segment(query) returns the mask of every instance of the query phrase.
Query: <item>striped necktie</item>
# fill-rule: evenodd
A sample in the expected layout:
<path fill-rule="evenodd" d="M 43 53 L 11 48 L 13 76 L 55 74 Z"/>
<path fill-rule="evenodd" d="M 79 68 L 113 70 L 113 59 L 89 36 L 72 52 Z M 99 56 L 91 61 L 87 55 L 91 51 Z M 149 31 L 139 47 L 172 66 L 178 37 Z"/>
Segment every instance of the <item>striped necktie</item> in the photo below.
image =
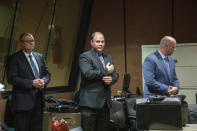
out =
<path fill-rule="evenodd" d="M 32 59 L 32 55 L 29 55 L 30 61 L 34 74 L 34 75 L 36 79 L 40 77 L 40 76 L 37 69 L 35 64 L 33 60 Z"/>
<path fill-rule="evenodd" d="M 168 57 L 165 57 L 164 59 L 166 68 L 168 73 L 169 79 L 170 77 L 170 72 L 169 61 Z"/>

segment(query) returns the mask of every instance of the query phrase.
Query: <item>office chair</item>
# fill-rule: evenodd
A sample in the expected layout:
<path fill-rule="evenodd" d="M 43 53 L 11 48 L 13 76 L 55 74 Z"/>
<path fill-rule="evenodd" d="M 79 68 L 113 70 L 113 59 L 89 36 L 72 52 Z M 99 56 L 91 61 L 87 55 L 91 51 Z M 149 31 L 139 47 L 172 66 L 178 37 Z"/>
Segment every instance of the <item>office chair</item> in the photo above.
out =
<path fill-rule="evenodd" d="M 132 96 L 134 97 L 132 97 L 125 99 L 126 107 L 127 118 L 128 122 L 127 122 L 129 129 L 129 131 L 137 131 L 136 124 L 136 97 Z"/>
<path fill-rule="evenodd" d="M 124 107 L 125 107 L 124 103 L 125 105 L 124 101 L 121 101 L 114 99 L 111 100 L 110 115 L 110 122 L 112 126 L 112 127 L 116 128 L 117 131 L 120 131 L 118 130 L 125 127 L 126 120 L 125 109 Z"/>

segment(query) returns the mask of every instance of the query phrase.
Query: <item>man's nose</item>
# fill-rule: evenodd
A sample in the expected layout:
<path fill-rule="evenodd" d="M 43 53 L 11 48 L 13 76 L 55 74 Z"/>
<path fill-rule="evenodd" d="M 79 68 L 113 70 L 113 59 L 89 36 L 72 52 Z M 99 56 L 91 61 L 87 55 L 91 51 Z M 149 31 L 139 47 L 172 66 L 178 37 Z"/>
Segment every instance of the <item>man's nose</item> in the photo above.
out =
<path fill-rule="evenodd" d="M 97 43 L 100 45 L 103 45 L 103 43 L 101 42 Z"/>

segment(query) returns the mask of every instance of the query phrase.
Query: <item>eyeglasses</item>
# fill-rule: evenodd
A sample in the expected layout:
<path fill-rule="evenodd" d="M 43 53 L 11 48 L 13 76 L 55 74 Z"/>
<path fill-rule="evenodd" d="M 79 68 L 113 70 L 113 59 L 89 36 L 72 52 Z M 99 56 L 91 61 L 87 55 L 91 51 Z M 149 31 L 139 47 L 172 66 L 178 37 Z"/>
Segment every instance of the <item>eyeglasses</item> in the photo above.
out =
<path fill-rule="evenodd" d="M 33 40 L 24 40 L 22 41 L 21 42 L 31 43 L 36 41 Z"/>
<path fill-rule="evenodd" d="M 105 41 L 96 40 L 95 42 L 98 43 L 105 43 Z"/>

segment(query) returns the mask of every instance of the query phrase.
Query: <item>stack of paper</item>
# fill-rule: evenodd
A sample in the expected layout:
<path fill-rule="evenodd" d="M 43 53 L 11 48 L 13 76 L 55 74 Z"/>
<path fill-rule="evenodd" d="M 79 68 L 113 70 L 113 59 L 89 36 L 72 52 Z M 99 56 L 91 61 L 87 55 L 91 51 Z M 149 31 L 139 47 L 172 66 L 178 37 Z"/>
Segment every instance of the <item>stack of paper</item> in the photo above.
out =
<path fill-rule="evenodd" d="M 5 90 L 4 87 L 4 85 L 0 83 L 0 92 Z"/>

